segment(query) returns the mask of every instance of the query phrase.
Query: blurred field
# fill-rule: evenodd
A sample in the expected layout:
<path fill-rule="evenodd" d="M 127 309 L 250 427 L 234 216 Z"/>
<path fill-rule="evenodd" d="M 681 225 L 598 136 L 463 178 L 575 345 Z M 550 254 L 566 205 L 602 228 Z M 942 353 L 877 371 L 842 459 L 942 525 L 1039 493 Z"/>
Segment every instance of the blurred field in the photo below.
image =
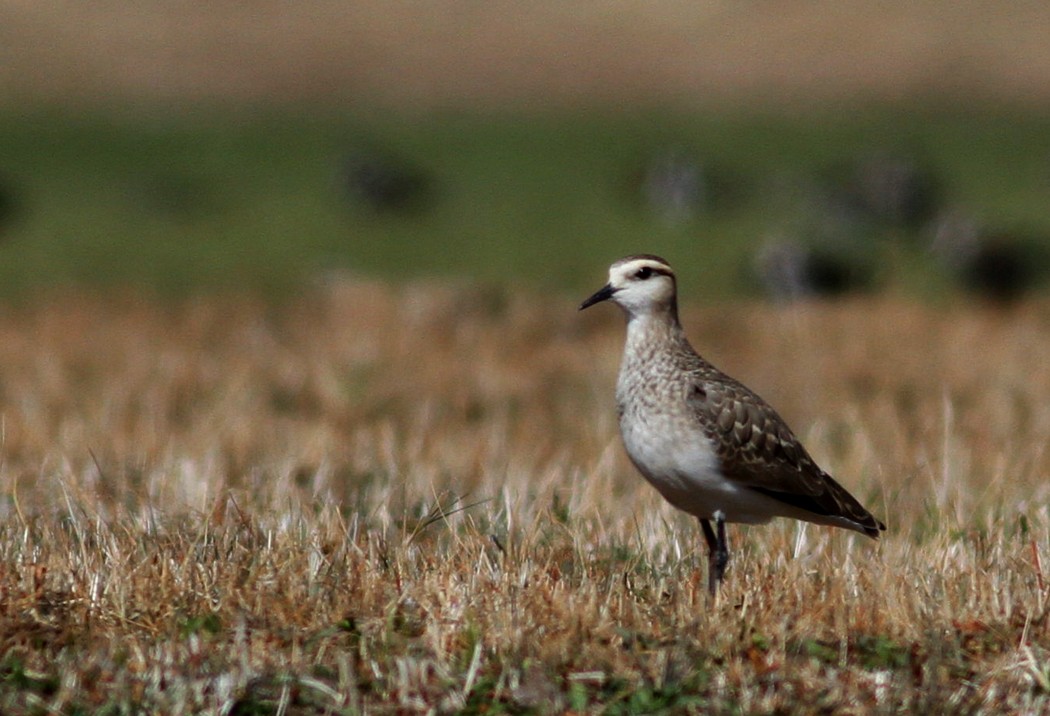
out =
<path fill-rule="evenodd" d="M 454 275 L 543 287 L 585 287 L 578 277 L 589 267 L 638 250 L 679 255 L 679 271 L 708 299 L 756 294 L 748 274 L 764 241 L 807 244 L 827 240 L 854 254 L 874 287 L 941 296 L 954 282 L 928 255 L 938 218 L 960 216 L 995 233 L 1022 234 L 1050 252 L 1050 124 L 1045 111 L 1050 99 L 1050 10 L 1035 2 L 1004 8 L 987 0 L 952 3 L 837 3 L 834 9 L 793 0 L 768 7 L 707 2 L 616 3 L 615 7 L 539 2 L 340 3 L 332 0 L 186 3 L 33 3 L 17 0 L 0 6 L 0 296 L 21 296 L 58 284 L 135 285 L 177 295 L 218 288 L 287 295 L 319 275 L 343 272 L 397 279 Z M 839 172 L 874 156 L 901 159 L 934 186 L 936 210 L 907 226 L 842 222 Z M 685 213 L 645 201 L 653 170 L 677 158 L 702 186 Z"/>
<path fill-rule="evenodd" d="M 64 107 L 146 101 L 358 106 L 379 103 L 396 108 L 622 106 L 665 104 L 712 109 L 744 105 L 797 109 L 859 98 L 1003 102 L 1044 108 L 1050 95 L 1048 82 L 1050 11 L 1043 3 L 1012 3 L 1008 8 L 994 1 L 869 3 L 847 0 L 830 7 L 794 0 L 769 5 L 671 0 L 656 2 L 579 3 L 448 0 L 430 3 L 305 1 L 293 4 L 264 0 L 248 4 L 228 0 L 175 4 L 151 0 L 136 3 L 10 0 L 0 5 L 0 102 L 15 107 L 45 102 Z"/>
<path fill-rule="evenodd" d="M 1050 305 L 1041 299 L 996 312 L 950 303 L 937 309 L 894 298 L 776 308 L 745 301 L 702 309 L 687 301 L 683 319 L 701 352 L 769 398 L 806 441 L 817 458 L 890 526 L 879 544 L 827 529 L 784 522 L 730 533 L 735 554 L 722 603 L 707 604 L 696 524 L 666 508 L 628 465 L 618 442 L 612 394 L 622 335 L 621 319 L 611 310 L 581 316 L 572 301 L 533 293 L 413 282 L 396 289 L 381 283 L 335 281 L 276 307 L 251 298 L 195 298 L 174 302 L 79 293 L 4 309 L 0 317 L 0 394 L 4 404 L 0 472 L 0 707 L 6 712 L 426 713 L 576 713 L 993 712 L 1039 713 L 1050 707 L 1050 643 L 1044 561 L 1049 541 Z"/>
<path fill-rule="evenodd" d="M 771 239 L 828 244 L 871 267 L 873 287 L 939 296 L 953 285 L 949 273 L 930 258 L 936 227 L 943 216 L 962 215 L 992 227 L 1030 233 L 1042 247 L 1050 249 L 1050 120 L 1038 115 L 979 108 L 963 111 L 884 106 L 795 117 L 760 112 L 691 114 L 651 109 L 618 113 L 444 113 L 421 118 L 375 112 L 308 115 L 278 112 L 62 114 L 0 115 L 0 296 L 25 296 L 57 285 L 136 286 L 174 295 L 214 289 L 286 294 L 333 271 L 393 278 L 454 276 L 567 290 L 589 290 L 592 269 L 624 254 L 645 251 L 679 256 L 678 269 L 699 297 L 755 295 L 759 287 L 749 274 L 760 246 Z M 900 158 L 929 185 L 928 211 L 905 222 L 861 215 L 844 205 L 843 167 L 861 166 L 872 157 Z M 682 174 L 692 192 L 674 205 L 674 186 L 660 190 L 661 172 Z"/>

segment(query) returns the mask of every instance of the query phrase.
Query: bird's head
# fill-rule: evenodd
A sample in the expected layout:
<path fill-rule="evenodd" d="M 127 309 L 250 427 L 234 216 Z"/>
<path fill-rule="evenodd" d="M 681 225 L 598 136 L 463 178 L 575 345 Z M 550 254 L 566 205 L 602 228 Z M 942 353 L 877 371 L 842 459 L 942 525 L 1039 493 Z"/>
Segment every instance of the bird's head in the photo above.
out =
<path fill-rule="evenodd" d="M 611 299 L 623 309 L 629 317 L 665 311 L 676 315 L 676 288 L 675 275 L 667 261 L 655 255 L 644 254 L 625 257 L 612 264 L 609 270 L 609 282 L 579 305 L 581 310 L 600 302 Z"/>

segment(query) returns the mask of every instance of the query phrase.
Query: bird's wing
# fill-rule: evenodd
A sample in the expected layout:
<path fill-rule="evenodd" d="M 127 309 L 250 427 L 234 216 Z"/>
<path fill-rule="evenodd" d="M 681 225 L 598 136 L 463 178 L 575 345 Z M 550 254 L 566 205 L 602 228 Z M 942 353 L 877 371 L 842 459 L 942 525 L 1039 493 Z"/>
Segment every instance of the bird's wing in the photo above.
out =
<path fill-rule="evenodd" d="M 816 514 L 844 518 L 858 524 L 867 535 L 875 537 L 885 526 L 867 511 L 850 493 L 819 467 L 777 412 L 743 384 L 724 376 L 712 381 L 701 372 L 696 374 L 686 398 L 703 429 L 715 445 L 725 476 L 742 485 L 793 506 Z"/>

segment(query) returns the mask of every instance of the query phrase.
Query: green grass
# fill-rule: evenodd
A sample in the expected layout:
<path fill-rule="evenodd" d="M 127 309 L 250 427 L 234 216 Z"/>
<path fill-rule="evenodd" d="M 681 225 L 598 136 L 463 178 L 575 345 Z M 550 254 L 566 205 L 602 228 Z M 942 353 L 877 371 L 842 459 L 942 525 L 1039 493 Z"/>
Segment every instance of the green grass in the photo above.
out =
<path fill-rule="evenodd" d="M 15 190 L 16 215 L 0 227 L 0 291 L 11 294 L 54 284 L 143 285 L 165 292 L 237 287 L 284 291 L 328 269 L 347 269 L 393 278 L 454 274 L 584 290 L 601 280 L 605 262 L 629 252 L 646 251 L 670 255 L 696 296 L 719 297 L 740 292 L 739 279 L 752 249 L 770 232 L 803 230 L 817 221 L 805 190 L 826 169 L 872 149 L 899 152 L 927 161 L 944 183 L 945 201 L 992 223 L 1050 233 L 1050 117 L 991 112 L 922 111 L 881 108 L 789 118 L 766 115 L 688 115 L 661 112 L 515 115 L 335 116 L 130 113 L 71 117 L 44 113 L 0 116 L 0 179 Z M 632 189 L 632 175 L 654 151 L 679 146 L 733 174 L 740 188 L 736 201 L 683 222 L 667 223 L 649 212 Z M 423 208 L 406 214 L 375 213 L 347 202 L 339 183 L 340 168 L 349 151 L 376 147 L 409 161 L 433 179 L 433 192 Z M 919 248 L 905 243 L 905 249 L 878 254 L 894 281 L 920 288 L 930 282 Z M 877 229 L 875 237 L 899 237 L 901 233 Z"/>

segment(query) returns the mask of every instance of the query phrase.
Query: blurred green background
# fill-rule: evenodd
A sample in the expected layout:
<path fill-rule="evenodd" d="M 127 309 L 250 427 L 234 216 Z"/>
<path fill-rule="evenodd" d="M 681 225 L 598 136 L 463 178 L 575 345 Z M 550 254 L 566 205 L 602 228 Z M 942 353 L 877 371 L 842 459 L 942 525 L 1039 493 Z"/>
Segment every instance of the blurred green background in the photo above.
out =
<path fill-rule="evenodd" d="M 329 276 L 448 277 L 581 291 L 595 287 L 609 261 L 631 252 L 661 253 L 673 260 L 693 296 L 796 295 L 894 289 L 932 295 L 967 287 L 1002 300 L 1042 286 L 1050 237 L 1050 8 L 971 2 L 945 7 L 931 3 L 743 6 L 667 2 L 588 5 L 439 2 L 420 7 L 381 3 L 240 4 L 223 1 L 175 8 L 166 3 L 10 4 L 0 9 L 0 90 L 0 294 L 13 297 L 71 283 L 99 287 L 135 285 L 177 295 L 199 290 L 250 290 L 282 295 Z"/>

